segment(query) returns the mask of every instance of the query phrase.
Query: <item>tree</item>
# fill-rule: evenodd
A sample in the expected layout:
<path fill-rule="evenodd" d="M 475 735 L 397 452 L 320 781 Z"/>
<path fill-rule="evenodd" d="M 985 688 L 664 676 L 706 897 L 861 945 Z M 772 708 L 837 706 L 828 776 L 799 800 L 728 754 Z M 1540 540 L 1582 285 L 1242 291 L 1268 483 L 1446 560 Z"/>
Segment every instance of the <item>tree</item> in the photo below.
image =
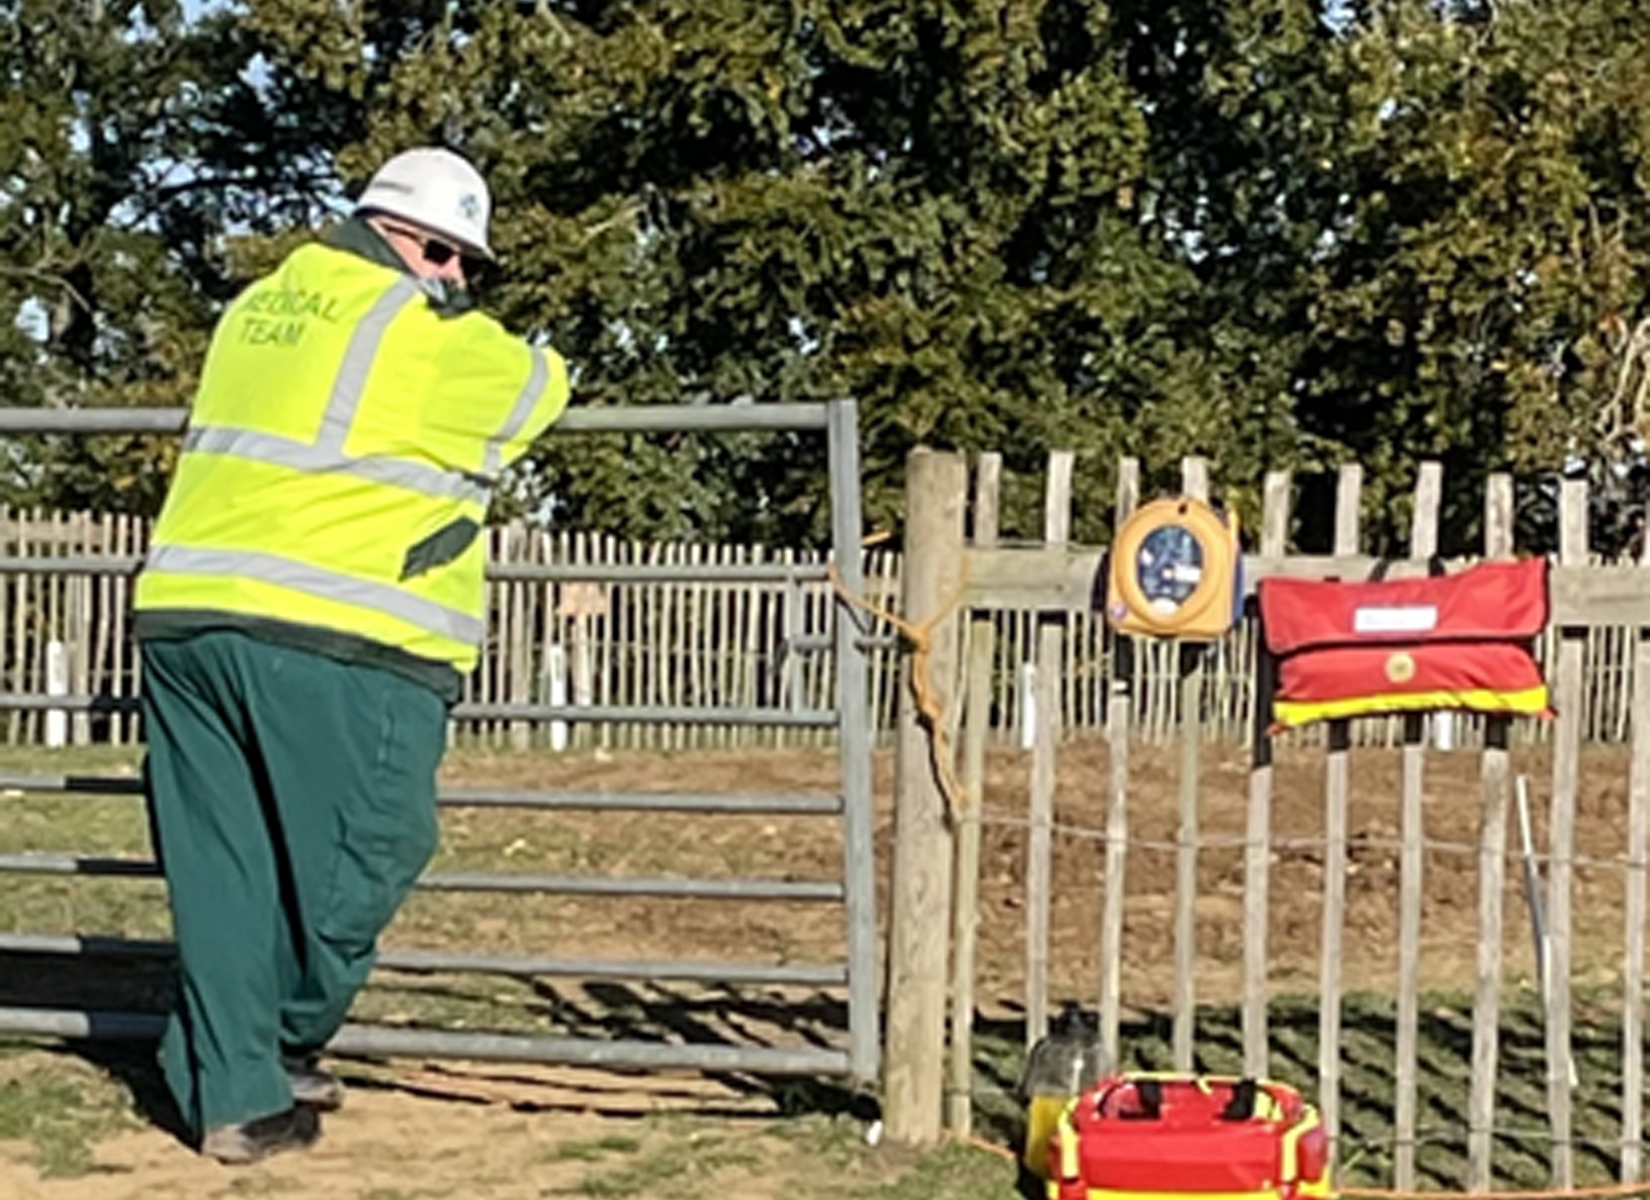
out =
<path fill-rule="evenodd" d="M 0 209 L 6 386 L 19 403 L 180 403 L 188 394 L 214 312 L 240 286 L 343 205 L 385 156 L 413 142 L 447 143 L 477 159 L 496 187 L 501 264 L 480 289 L 509 325 L 566 353 L 583 404 L 781 403 L 853 395 L 862 403 L 868 511 L 877 526 L 898 528 L 904 454 L 916 443 L 1005 453 L 1008 535 L 1039 533 L 1041 467 L 1050 448 L 1080 450 L 1076 537 L 1104 538 L 1116 456 L 1141 455 L 1152 487 L 1171 487 L 1181 454 L 1208 455 L 1230 501 L 1252 521 L 1264 471 L 1289 466 L 1306 482 L 1301 537 L 1322 540 L 1317 478 L 1347 459 L 1366 464 L 1369 525 L 1380 549 L 1401 541 L 1416 462 L 1438 456 L 1448 465 L 1446 544 L 1473 542 L 1484 474 L 1585 466 L 1630 506 L 1644 337 L 1646 33 L 1627 0 L 1499 6 L 1426 0 L 791 0 L 451 2 L 372 6 L 325 0 L 250 0 L 189 24 L 174 4 L 103 4 L 83 21 L 34 2 L 10 4 L 0 153 L 11 202 Z M 822 454 L 810 441 L 768 437 L 551 439 L 519 474 L 500 508 L 627 535 L 819 540 L 826 530 Z M 39 450 L 11 495 L 144 509 L 158 496 L 160 446 Z"/>
<path fill-rule="evenodd" d="M 1175 333 L 1192 277 L 1140 229 L 1130 203 L 1143 167 L 1144 123 L 1110 63 L 1104 9 L 1092 4 L 828 3 L 469 4 L 396 6 L 392 16 L 321 0 L 255 0 L 240 17 L 241 56 L 260 65 L 257 95 L 207 107 L 217 119 L 267 124 L 281 103 L 321 114 L 268 153 L 306 164 L 331 163 L 353 187 L 390 151 L 416 141 L 444 141 L 474 156 L 496 184 L 503 267 L 485 292 L 512 327 L 555 341 L 573 363 L 584 403 L 781 402 L 855 394 L 863 405 L 869 510 L 878 523 L 895 524 L 905 451 L 921 440 L 966 449 L 1000 449 L 1029 470 L 1056 444 L 1114 457 L 1130 437 L 1129 412 L 1148 410 L 1169 390 L 1188 413 L 1205 369 Z M 524 475 L 516 503 L 622 532 L 793 539 L 823 535 L 822 461 L 794 445 L 756 438 L 572 447 L 553 438 Z M 1037 505 L 1015 500 L 1009 526 L 1030 524 Z M 239 143 L 231 135 L 206 150 L 221 156 Z"/>
<path fill-rule="evenodd" d="M 1621 314 L 1642 310 L 1643 198 L 1633 178 L 1645 162 L 1631 132 L 1644 118 L 1644 35 L 1619 4 L 1501 6 L 1494 16 L 1443 14 L 1419 3 L 1382 5 L 1341 49 L 1336 66 L 1346 107 L 1337 173 L 1342 197 L 1332 246 L 1304 275 L 1316 297 L 1312 346 L 1302 360 L 1303 425 L 1363 456 L 1377 483 L 1376 507 L 1402 518 L 1399 497 L 1416 458 L 1440 457 L 1455 483 L 1444 523 L 1460 546 L 1476 538 L 1483 475 L 1496 468 L 1530 474 L 1616 454 L 1598 435 L 1614 381 Z"/>

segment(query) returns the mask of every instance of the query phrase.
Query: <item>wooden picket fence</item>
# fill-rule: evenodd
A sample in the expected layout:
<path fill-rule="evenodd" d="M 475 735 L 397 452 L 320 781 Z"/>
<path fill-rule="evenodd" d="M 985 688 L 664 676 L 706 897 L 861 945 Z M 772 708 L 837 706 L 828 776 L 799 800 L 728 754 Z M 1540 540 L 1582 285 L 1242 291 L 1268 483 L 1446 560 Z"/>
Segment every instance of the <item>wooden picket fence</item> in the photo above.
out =
<path fill-rule="evenodd" d="M 834 704 L 834 665 L 829 645 L 834 597 L 824 583 L 594 583 L 510 580 L 491 583 L 489 632 L 479 667 L 466 681 L 464 701 L 488 704 L 559 704 L 613 706 L 826 708 Z M 0 692 L 131 697 L 138 692 L 141 666 L 129 636 L 131 580 L 127 575 L 0 574 Z M 641 543 L 581 533 L 549 533 L 514 524 L 489 530 L 493 562 L 505 564 L 683 565 L 818 564 L 818 554 L 753 546 Z M 566 728 L 512 720 L 471 720 L 453 732 L 460 740 L 492 746 L 584 746 L 667 749 L 806 742 L 828 736 L 828 731 L 640 723 Z M 147 545 L 149 523 L 125 516 L 0 509 L 0 555 L 22 558 L 141 556 Z M 130 743 L 141 736 L 134 715 L 13 711 L 4 716 L 8 741 L 51 744 Z M 897 650 L 886 644 L 871 647 L 870 701 L 881 722 L 891 721 Z M 898 555 L 873 551 L 865 555 L 865 595 L 874 603 L 887 604 L 897 587 Z"/>
<path fill-rule="evenodd" d="M 1469 1096 L 1459 1122 L 1466 1151 L 1459 1184 L 1477 1195 L 1492 1186 L 1497 1143 L 1510 1134 L 1496 1102 L 1502 1081 L 1521 1076 L 1544 1100 L 1536 1109 L 1554 1189 L 1574 1186 L 1579 1155 L 1571 1075 L 1573 1040 L 1588 1033 L 1572 993 L 1577 933 L 1598 933 L 1599 912 L 1577 908 L 1587 868 L 1576 856 L 1584 734 L 1625 733 L 1630 753 L 1610 758 L 1626 812 L 1590 812 L 1591 868 L 1621 872 L 1620 977 L 1611 979 L 1622 1026 L 1615 1175 L 1636 1182 L 1644 1173 L 1644 998 L 1650 816 L 1650 562 L 1602 565 L 1589 558 L 1586 482 L 1564 481 L 1559 493 L 1560 547 L 1550 574 L 1546 655 L 1556 717 L 1551 723 L 1492 717 L 1477 723 L 1478 829 L 1467 860 L 1477 868 Z M 963 698 L 957 787 L 926 768 L 914 705 L 900 713 L 887 1024 L 888 1134 L 898 1140 L 931 1141 L 941 1120 L 968 1129 L 983 825 L 1011 823 L 1024 831 L 1024 1012 L 1028 1043 L 1048 1029 L 1059 730 L 1047 721 L 1035 732 L 1024 803 L 985 793 L 984 747 L 996 731 L 983 703 L 997 659 L 988 648 L 1003 610 L 1037 618 L 1037 689 L 1047 711 L 1068 684 L 1066 663 L 1097 669 L 1070 650 L 1067 615 L 1089 611 L 1100 552 L 1067 544 L 1073 456 L 1055 453 L 1049 463 L 1044 543 L 1005 547 L 995 539 L 999 456 L 980 456 L 972 490 L 957 456 L 918 453 L 911 462 L 907 520 L 915 530 L 902 602 L 917 609 L 954 593 L 958 611 L 930 628 L 927 670 Z M 1104 720 L 1108 767 L 1092 784 L 1103 798 L 1104 828 L 1095 833 L 1097 879 L 1084 933 L 1099 945 L 1097 1003 L 1103 1040 L 1114 1063 L 1137 955 L 1158 955 L 1173 974 L 1169 1007 L 1173 1066 L 1188 1071 L 1199 1061 L 1200 905 L 1199 859 L 1215 847 L 1203 832 L 1209 687 L 1226 649 L 1178 646 L 1178 697 L 1142 707 L 1139 692 L 1157 686 L 1126 653 L 1109 658 Z M 1261 720 L 1244 732 L 1250 749 L 1241 870 L 1241 1048 L 1244 1075 L 1267 1077 L 1272 1067 L 1271 1005 L 1280 982 L 1269 940 L 1279 904 L 1321 913 L 1317 968 L 1318 1054 L 1312 1069 L 1327 1129 L 1338 1138 L 1344 1115 L 1343 964 L 1361 951 L 1347 921 L 1351 862 L 1349 821 L 1354 735 L 1368 720 L 1328 722 L 1323 732 L 1322 836 L 1303 834 L 1322 870 L 1321 892 L 1280 894 L 1274 878 L 1274 762 L 1279 742 Z M 1416 714 L 1398 720 L 1401 767 L 1393 837 L 1397 915 L 1391 1185 L 1403 1193 L 1416 1187 L 1423 1122 L 1435 1124 L 1448 1103 L 1426 1093 L 1419 1057 L 1424 954 L 1428 859 L 1443 847 L 1428 834 L 1438 815 L 1423 802 L 1437 728 Z M 1513 780 L 1509 750 L 1517 729 L 1546 725 L 1551 776 L 1545 816 L 1546 930 L 1545 1062 L 1533 1070 L 1500 1054 L 1509 925 L 1507 863 Z M 1360 551 L 1361 469 L 1353 464 L 1341 470 L 1332 554 L 1292 554 L 1288 545 L 1293 487 L 1288 472 L 1267 475 L 1257 552 L 1245 556 L 1246 584 L 1272 576 L 1363 579 L 1376 561 Z M 1178 829 L 1171 846 L 1139 844 L 1130 828 L 1164 812 L 1161 782 L 1137 777 L 1131 750 L 1142 711 L 1176 712 L 1177 778 L 1168 795 Z M 1125 947 L 1126 877 L 1141 871 L 1173 879 L 1168 945 Z M 1426 462 L 1417 477 L 1408 559 L 1391 565 L 1394 576 L 1424 572 L 1437 549 L 1443 470 Z M 1514 554 L 1512 478 L 1498 474 L 1487 481 L 1483 557 Z M 1602 704 L 1594 688 L 1607 673 L 1588 661 L 1602 646 L 1624 655 L 1629 694 Z M 1138 464 L 1126 459 L 1119 471 L 1118 521 L 1140 504 Z M 1183 463 L 1183 495 L 1208 496 L 1208 466 L 1195 458 Z M 962 514 L 972 508 L 971 538 L 964 540 Z"/>
<path fill-rule="evenodd" d="M 465 699 L 481 703 L 590 703 L 603 705 L 831 707 L 835 703 L 829 634 L 834 599 L 825 584 L 727 583 L 661 584 L 514 582 L 492 584 L 492 624 L 480 667 L 467 681 Z M 135 696 L 140 668 L 129 638 L 130 579 L 123 576 L 56 576 L 0 574 L 0 692 Z M 1204 657 L 1194 693 L 1187 693 L 1176 646 L 1144 643 L 1134 649 L 1131 735 L 1138 743 L 1171 744 L 1195 693 L 1202 734 L 1208 741 L 1241 745 L 1252 725 L 1256 631 L 1246 620 Z M 752 546 L 641 542 L 513 525 L 490 530 L 493 560 L 498 563 L 685 564 L 812 564 L 820 558 L 808 552 Z M 830 736 L 817 730 L 655 725 L 557 728 L 496 720 L 466 722 L 454 736 L 489 746 L 685 749 L 743 745 L 801 745 Z M 148 522 L 125 515 L 0 510 L 0 554 L 19 557 L 140 555 L 147 544 Z M 1077 736 L 1103 731 L 1115 640 L 1097 613 L 1062 612 L 1057 725 Z M 1030 744 L 1034 731 L 1038 615 L 1011 608 L 990 613 L 994 647 L 987 708 L 993 738 Z M 1634 629 L 1597 625 L 1585 633 L 1581 729 L 1588 743 L 1624 743 L 1631 727 Z M 140 736 L 132 716 L 12 711 L 3 716 L 8 741 L 127 744 Z M 888 644 L 870 649 L 871 710 L 880 736 L 893 730 L 899 656 Z M 864 554 L 865 599 L 884 608 L 897 607 L 902 559 L 897 552 L 872 549 Z M 1398 745 L 1403 725 L 1397 719 L 1360 722 L 1353 736 L 1355 745 Z M 1483 722 L 1464 718 L 1447 730 L 1462 748 L 1481 745 Z M 1538 649 L 1550 668 L 1555 662 L 1557 641 L 1546 634 Z M 1515 730 L 1515 740 L 1547 738 L 1544 725 Z M 1312 745 L 1322 734 L 1307 730 L 1292 739 Z"/>

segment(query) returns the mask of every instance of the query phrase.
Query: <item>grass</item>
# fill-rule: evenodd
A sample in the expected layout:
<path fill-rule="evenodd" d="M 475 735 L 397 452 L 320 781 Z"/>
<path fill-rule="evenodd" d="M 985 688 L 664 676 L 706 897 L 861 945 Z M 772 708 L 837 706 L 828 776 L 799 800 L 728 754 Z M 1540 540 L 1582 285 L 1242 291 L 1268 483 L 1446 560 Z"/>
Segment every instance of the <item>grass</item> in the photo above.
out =
<path fill-rule="evenodd" d="M 731 1179 L 755 1177 L 786 1180 L 785 1195 L 803 1200 L 827 1200 L 848 1196 L 885 1200 L 1001 1200 L 1012 1192 L 1016 1171 L 999 1156 L 956 1142 L 925 1154 L 866 1146 L 861 1125 L 853 1120 L 816 1114 L 734 1129 L 670 1116 L 648 1120 L 643 1135 L 622 1151 L 594 1142 L 571 1143 L 558 1158 L 592 1163 L 586 1174 L 550 1194 L 605 1200 L 623 1200 L 667 1194 L 708 1200 L 723 1193 Z"/>
<path fill-rule="evenodd" d="M 954 1200 L 1001 1200 L 1012 1195 L 1018 1167 L 1000 1155 L 963 1142 L 948 1142 L 929 1152 L 914 1152 L 886 1145 L 873 1148 L 865 1143 L 863 1126 L 850 1118 L 815 1116 L 794 1119 L 780 1128 L 777 1135 L 791 1143 L 797 1158 L 810 1164 L 821 1189 L 806 1194 L 823 1198 L 833 1196 L 871 1197 L 877 1200 L 927 1200 L 936 1196 Z"/>
<path fill-rule="evenodd" d="M 788 1193 L 795 1196 L 944 1197 L 1002 1196 L 1013 1165 L 974 1147 L 953 1144 L 926 1155 L 864 1145 L 864 1121 L 850 1114 L 851 1100 L 829 1085 L 794 1081 L 775 1089 L 775 1116 L 728 1125 L 697 1118 L 662 1115 L 641 1119 L 621 1133 L 564 1142 L 541 1152 L 544 1162 L 583 1165 L 569 1195 L 618 1198 L 657 1194 L 663 1178 L 676 1196 L 716 1196 L 719 1179 L 793 1171 L 801 1181 Z M 22 1142 L 42 1174 L 66 1177 L 92 1170 L 93 1148 L 104 1137 L 136 1126 L 128 1079 L 73 1056 L 30 1054 L 28 1070 L 8 1069 L 21 1061 L 15 1051 L 0 1059 L 0 1141 Z M 1342 1183 L 1363 1186 L 1386 1186 L 1392 1166 L 1392 1009 L 1382 997 L 1349 998 L 1345 1018 Z M 1422 1140 L 1417 1161 L 1423 1187 L 1458 1187 L 1463 1176 L 1471 1007 L 1464 996 L 1428 998 L 1421 1029 Z M 1498 1099 L 1497 1188 L 1537 1188 L 1549 1180 L 1539 1011 L 1516 1006 L 1506 1012 L 1502 1032 L 1503 1075 Z M 1575 1051 L 1580 1085 L 1574 1096 L 1578 1180 L 1584 1184 L 1610 1180 L 1619 1128 L 1619 1028 L 1612 1013 L 1597 997 L 1578 1001 Z M 1019 1110 L 1010 1093 L 1022 1059 L 1017 1028 L 987 1023 L 978 1042 L 976 1129 L 983 1140 L 1010 1147 L 1019 1136 Z M 1273 1007 L 1274 1076 L 1312 1091 L 1316 1059 L 1316 1007 L 1305 997 Z M 1236 1071 L 1241 1060 L 1238 1013 L 1214 1007 L 1203 1013 L 1199 1035 L 1202 1070 Z M 1126 1066 L 1162 1070 L 1171 1059 L 1167 1021 L 1154 1017 L 1125 1028 Z"/>
<path fill-rule="evenodd" d="M 927 1154 L 865 1145 L 860 1120 L 817 1113 L 733 1120 L 668 1112 L 635 1118 L 623 1132 L 567 1141 L 541 1151 L 544 1165 L 576 1167 L 564 1183 L 546 1187 L 540 1194 L 592 1200 L 627 1200 L 668 1194 L 681 1200 L 719 1200 L 733 1182 L 762 1186 L 780 1180 L 786 1200 L 830 1200 L 850 1196 L 872 1200 L 1002 1200 L 1011 1195 L 1016 1172 L 1003 1158 L 966 1145 L 949 1145 Z M 47 1049 L 32 1044 L 0 1042 L 0 1156 L 22 1156 L 47 1178 L 70 1179 L 99 1172 L 95 1150 L 102 1139 L 142 1127 L 132 1095 L 154 1089 L 146 1055 L 122 1056 L 120 1070 L 110 1070 L 76 1047 Z M 221 1195 L 263 1196 L 304 1189 L 299 1180 L 261 1171 L 226 1177 Z M 418 1200 L 456 1195 L 439 1184 L 433 1187 L 381 1186 L 343 1193 L 353 1200 Z"/>
<path fill-rule="evenodd" d="M 675 1114 L 641 1118 L 623 1131 L 561 1143 L 541 1151 L 541 1162 L 581 1167 L 563 1193 L 598 1200 L 657 1195 L 666 1179 L 674 1196 L 714 1198 L 730 1177 L 795 1178 L 786 1195 L 821 1200 L 842 1194 L 894 1200 L 940 1195 L 960 1200 L 1011 1195 L 1014 1165 L 976 1147 L 955 1143 L 924 1154 L 864 1144 L 864 1111 L 852 1116 L 853 1100 L 828 1084 L 793 1081 L 775 1087 L 775 1116 L 731 1123 Z M 41 1174 L 62 1177 L 93 1171 L 95 1145 L 104 1137 L 138 1127 L 132 1070 L 110 1070 L 90 1055 L 28 1053 L 0 1050 L 0 1141 L 21 1143 Z M 1349 998 L 1345 1017 L 1342 1184 L 1387 1186 L 1392 1164 L 1392 1007 L 1382 997 Z M 1422 1140 L 1417 1159 L 1422 1187 L 1458 1187 L 1463 1177 L 1471 1004 L 1462 996 L 1433 996 L 1423 1010 L 1421 1037 Z M 1495 1186 L 1536 1189 L 1549 1181 L 1539 1011 L 1516 1005 L 1504 1014 Z M 1575 1051 L 1580 1085 L 1574 1096 L 1578 1182 L 1599 1184 L 1612 1178 L 1619 1127 L 1619 1026 L 1601 997 L 1578 1000 Z M 978 1043 L 976 1129 L 982 1139 L 1007 1148 L 1019 1138 L 1019 1110 L 1010 1093 L 1022 1059 L 1017 1027 L 987 1022 Z M 1273 1007 L 1274 1076 L 1312 1091 L 1316 1059 L 1316 1007 L 1303 997 Z M 1238 1012 L 1213 1007 L 1201 1014 L 1199 1068 L 1225 1073 L 1241 1066 Z M 1157 1017 L 1130 1023 L 1124 1032 L 1128 1068 L 1163 1069 L 1171 1060 L 1168 1021 Z"/>
<path fill-rule="evenodd" d="M 233 1196 L 261 1197 L 266 1196 L 277 1196 L 293 1191 L 296 1186 L 293 1182 L 271 1174 L 259 1173 L 250 1175 L 242 1175 L 231 1178 L 225 1189 L 226 1193 Z M 395 1189 L 374 1189 L 361 1200 L 411 1200 L 411 1195 Z"/>
<path fill-rule="evenodd" d="M 18 1142 L 28 1147 L 28 1159 L 45 1178 L 81 1177 L 94 1169 L 94 1148 L 99 1141 L 116 1133 L 138 1128 L 141 1123 L 118 1084 L 73 1060 L 40 1060 L 38 1055 L 23 1056 L 12 1046 L 0 1059 L 0 1142 Z"/>
<path fill-rule="evenodd" d="M 642 1144 L 636 1137 L 617 1135 L 607 1135 L 599 1138 L 576 1140 L 559 1143 L 550 1149 L 545 1156 L 549 1161 L 572 1161 L 591 1162 L 600 1161 L 616 1155 L 632 1154 L 640 1150 Z"/>

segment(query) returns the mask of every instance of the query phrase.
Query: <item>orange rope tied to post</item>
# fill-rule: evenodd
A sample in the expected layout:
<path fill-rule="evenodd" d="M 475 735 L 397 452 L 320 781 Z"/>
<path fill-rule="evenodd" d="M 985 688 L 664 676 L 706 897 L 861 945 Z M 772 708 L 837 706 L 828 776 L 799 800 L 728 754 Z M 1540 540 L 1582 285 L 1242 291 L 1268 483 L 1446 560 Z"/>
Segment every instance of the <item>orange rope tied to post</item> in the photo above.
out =
<path fill-rule="evenodd" d="M 944 803 L 943 817 L 947 828 L 955 828 L 964 800 L 964 790 L 954 771 L 950 737 L 945 725 L 945 710 L 933 687 L 929 669 L 932 629 L 960 606 L 966 586 L 967 565 L 964 559 L 952 595 L 934 614 L 914 623 L 874 604 L 849 590 L 843 582 L 835 561 L 829 564 L 827 574 L 835 592 L 844 602 L 893 627 L 904 639 L 911 653 L 911 688 L 919 722 L 928 736 L 931 766 Z"/>

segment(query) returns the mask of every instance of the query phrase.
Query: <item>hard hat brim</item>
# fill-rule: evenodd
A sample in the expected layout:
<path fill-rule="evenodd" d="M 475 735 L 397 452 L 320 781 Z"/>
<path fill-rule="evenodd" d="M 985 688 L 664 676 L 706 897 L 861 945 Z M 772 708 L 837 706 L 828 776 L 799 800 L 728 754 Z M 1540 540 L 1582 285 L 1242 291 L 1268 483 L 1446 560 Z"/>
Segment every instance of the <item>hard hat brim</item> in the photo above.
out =
<path fill-rule="evenodd" d="M 378 215 L 392 217 L 421 232 L 449 243 L 458 249 L 463 256 L 496 264 L 497 258 L 489 246 L 481 246 L 451 230 L 438 227 L 427 220 L 411 216 L 394 208 L 380 203 L 365 203 L 355 205 L 352 215 L 363 217 Z"/>

